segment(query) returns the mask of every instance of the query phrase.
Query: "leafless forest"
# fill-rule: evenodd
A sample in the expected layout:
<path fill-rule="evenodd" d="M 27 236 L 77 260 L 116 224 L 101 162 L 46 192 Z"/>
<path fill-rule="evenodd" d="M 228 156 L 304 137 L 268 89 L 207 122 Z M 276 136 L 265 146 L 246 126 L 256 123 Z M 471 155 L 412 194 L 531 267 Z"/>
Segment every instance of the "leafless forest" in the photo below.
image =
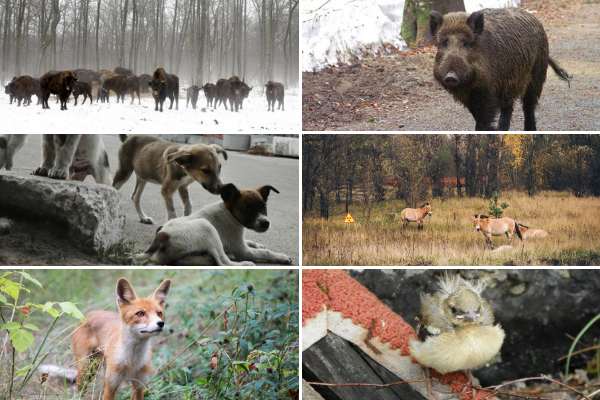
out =
<path fill-rule="evenodd" d="M 192 84 L 213 83 L 220 78 L 236 75 L 254 84 L 264 85 L 268 80 L 281 81 L 287 86 L 297 86 L 299 74 L 299 39 L 298 0 L 0 0 L 0 37 L 1 59 L 0 81 L 5 82 L 13 77 L 26 74 L 37 77 L 48 71 L 81 68 L 98 70 L 118 67 L 131 68 L 135 74 L 150 73 L 160 66 Z"/>

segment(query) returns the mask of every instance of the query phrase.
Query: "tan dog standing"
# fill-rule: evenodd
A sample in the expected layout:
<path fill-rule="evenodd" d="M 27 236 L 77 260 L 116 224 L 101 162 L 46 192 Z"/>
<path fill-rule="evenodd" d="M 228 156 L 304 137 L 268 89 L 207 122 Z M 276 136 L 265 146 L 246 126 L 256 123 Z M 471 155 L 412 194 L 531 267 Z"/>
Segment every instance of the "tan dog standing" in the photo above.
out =
<path fill-rule="evenodd" d="M 119 135 L 123 143 L 119 151 L 119 165 L 112 184 L 118 191 L 127 181 L 134 171 L 136 175 L 136 184 L 132 198 L 141 223 L 152 224 L 153 220 L 143 212 L 140 202 L 143 191 L 147 182 L 162 185 L 161 193 L 167 209 L 167 219 L 177 218 L 172 197 L 177 190 L 184 204 L 184 216 L 192 214 L 192 208 L 187 187 L 196 180 L 210 193 L 219 195 L 222 184 L 220 177 L 221 165 L 218 154 L 222 154 L 227 161 L 227 152 L 220 146 L 215 144 L 209 145 L 200 144 L 192 145 L 184 145 L 172 143 L 159 138 L 148 135 Z"/>
<path fill-rule="evenodd" d="M 423 220 L 427 215 L 431 216 L 432 214 L 431 207 L 429 203 L 424 203 L 422 206 L 416 209 L 410 208 L 406 208 L 402 210 L 401 215 L 404 229 L 410 222 L 418 222 L 418 230 L 423 230 Z"/>

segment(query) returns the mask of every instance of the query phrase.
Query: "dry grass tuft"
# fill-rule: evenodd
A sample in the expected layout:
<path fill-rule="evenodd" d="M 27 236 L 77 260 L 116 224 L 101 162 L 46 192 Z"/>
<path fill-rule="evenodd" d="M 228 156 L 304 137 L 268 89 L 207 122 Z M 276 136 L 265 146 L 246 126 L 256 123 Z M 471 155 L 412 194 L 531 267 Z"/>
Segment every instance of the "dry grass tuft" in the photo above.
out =
<path fill-rule="evenodd" d="M 330 218 L 327 222 L 313 214 L 303 217 L 303 266 L 469 266 L 490 265 L 494 266 L 535 265 L 600 265 L 600 201 L 595 197 L 579 198 L 565 192 L 542 192 L 532 198 L 523 193 L 513 191 L 503 193 L 499 200 L 509 204 L 503 215 L 531 228 L 544 229 L 550 234 L 547 238 L 532 238 L 521 241 L 514 235 L 512 244 L 515 250 L 493 253 L 487 249 L 483 235 L 475 231 L 471 217 L 475 214 L 489 214 L 488 200 L 476 198 L 453 198 L 443 201 L 434 199 L 431 203 L 433 217 L 426 217 L 423 231 L 418 233 L 416 223 L 412 223 L 403 231 L 400 214 L 405 205 L 403 201 L 389 200 L 375 206 L 369 222 L 361 214 L 362 207 L 356 203 L 350 211 L 357 222 L 353 224 L 343 224 L 346 215 L 343 204 L 330 211 Z M 506 236 L 492 238 L 494 248 L 507 244 Z"/>

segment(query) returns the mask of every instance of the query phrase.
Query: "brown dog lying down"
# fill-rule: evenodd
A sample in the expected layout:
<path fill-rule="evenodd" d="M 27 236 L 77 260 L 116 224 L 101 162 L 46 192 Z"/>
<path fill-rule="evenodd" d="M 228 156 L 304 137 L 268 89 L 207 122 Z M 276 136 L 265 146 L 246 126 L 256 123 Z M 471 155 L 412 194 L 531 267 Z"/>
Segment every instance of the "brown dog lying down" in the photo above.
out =
<path fill-rule="evenodd" d="M 227 153 L 222 147 L 215 144 L 209 145 L 200 144 L 192 145 L 184 145 L 172 143 L 149 135 L 119 135 L 123 143 L 119 151 L 119 165 L 112 184 L 118 191 L 127 181 L 134 171 L 136 175 L 136 184 L 132 198 L 141 223 L 152 224 L 154 220 L 145 214 L 140 205 L 141 196 L 147 182 L 162 185 L 161 193 L 167 209 L 167 219 L 177 218 L 173 202 L 173 194 L 178 191 L 184 204 L 184 216 L 191 215 L 192 209 L 187 186 L 196 181 L 212 194 L 219 194 L 222 183 L 220 178 L 221 166 L 218 154 L 222 154 L 227 161 Z"/>
<path fill-rule="evenodd" d="M 270 223 L 267 217 L 266 202 L 271 191 L 279 193 L 276 189 L 270 186 L 263 186 L 255 190 L 238 190 L 232 183 L 223 187 L 221 191 L 222 201 L 206 206 L 187 217 L 172 219 L 159 229 L 153 243 L 147 251 L 136 256 L 137 261 L 145 261 L 151 259 L 158 264 L 179 265 L 234 265 L 249 266 L 254 265 L 252 261 L 262 261 L 289 265 L 292 261 L 289 256 L 267 250 L 263 245 L 244 240 L 244 227 L 261 233 L 268 230 Z M 237 262 L 232 262 L 226 254 L 232 255 Z"/>

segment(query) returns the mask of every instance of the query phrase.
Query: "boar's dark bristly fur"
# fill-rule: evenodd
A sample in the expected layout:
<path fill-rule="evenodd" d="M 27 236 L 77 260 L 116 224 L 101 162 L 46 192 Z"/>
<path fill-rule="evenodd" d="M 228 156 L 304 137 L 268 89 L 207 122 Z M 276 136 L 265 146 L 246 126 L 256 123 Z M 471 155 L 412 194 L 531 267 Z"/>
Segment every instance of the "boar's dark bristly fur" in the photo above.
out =
<path fill-rule="evenodd" d="M 522 99 L 526 130 L 536 130 L 535 111 L 546 77 L 548 64 L 561 79 L 568 81 L 572 78 L 549 57 L 549 49 L 547 37 L 541 23 L 527 11 L 517 8 L 486 9 L 469 14 L 462 12 L 451 13 L 443 16 L 435 11 L 429 14 L 430 31 L 436 40 L 438 49 L 434 64 L 434 78 L 471 112 L 476 122 L 476 130 L 495 130 L 494 122 L 499 110 L 500 114 L 498 130 L 509 130 L 515 99 Z"/>

